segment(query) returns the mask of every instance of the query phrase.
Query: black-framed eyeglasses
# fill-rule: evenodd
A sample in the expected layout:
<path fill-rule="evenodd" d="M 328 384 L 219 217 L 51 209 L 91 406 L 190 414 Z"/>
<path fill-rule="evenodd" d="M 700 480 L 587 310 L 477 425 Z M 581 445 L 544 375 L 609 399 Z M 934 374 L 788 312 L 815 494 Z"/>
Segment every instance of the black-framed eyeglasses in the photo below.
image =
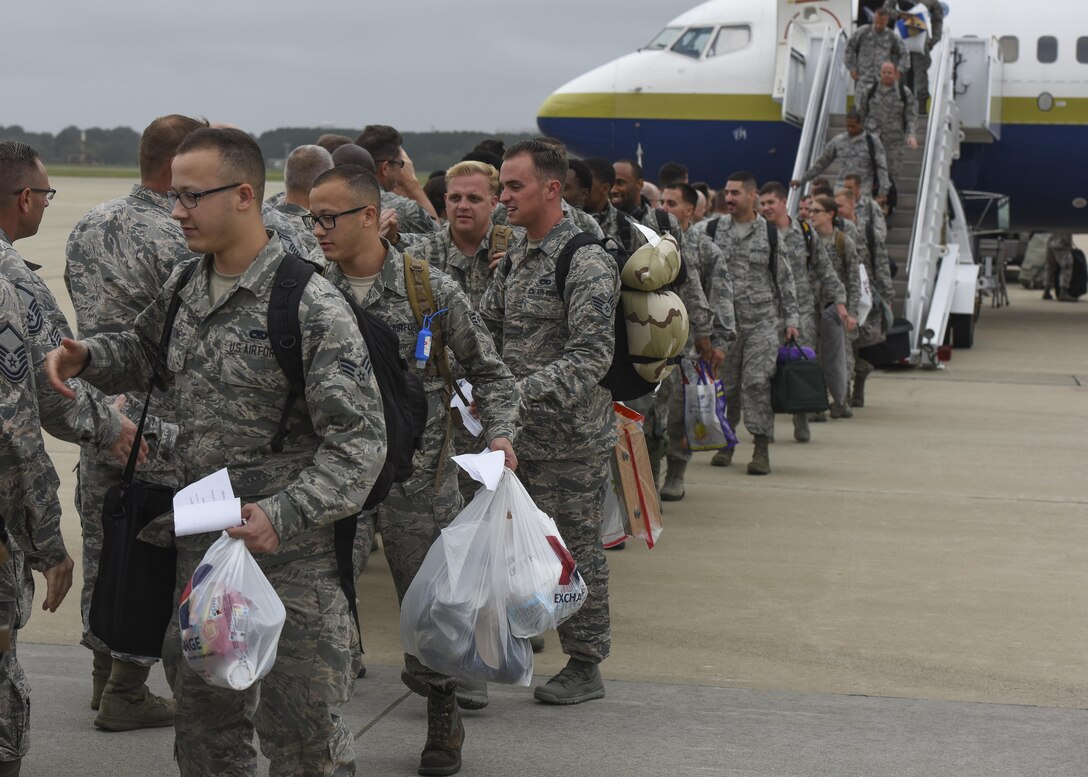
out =
<path fill-rule="evenodd" d="M 337 219 L 342 216 L 360 212 L 369 206 L 365 205 L 333 214 L 318 215 L 311 213 L 304 214 L 301 218 L 307 229 L 313 230 L 315 226 L 319 224 L 324 230 L 331 230 L 335 228 Z"/>
<path fill-rule="evenodd" d="M 180 202 L 183 207 L 189 210 L 196 208 L 200 199 L 206 196 L 238 187 L 244 184 L 240 182 L 218 187 L 199 192 L 178 192 L 171 189 L 167 194 L 172 206 Z"/>
<path fill-rule="evenodd" d="M 380 159 L 375 161 L 376 164 L 379 164 L 383 162 L 402 168 L 404 168 L 406 164 L 405 160 L 399 159 Z"/>
<path fill-rule="evenodd" d="M 24 191 L 28 189 L 32 192 L 46 195 L 47 201 L 51 201 L 57 193 L 57 190 L 50 188 L 46 188 L 24 187 L 24 188 L 13 192 L 14 195 L 20 195 Z"/>

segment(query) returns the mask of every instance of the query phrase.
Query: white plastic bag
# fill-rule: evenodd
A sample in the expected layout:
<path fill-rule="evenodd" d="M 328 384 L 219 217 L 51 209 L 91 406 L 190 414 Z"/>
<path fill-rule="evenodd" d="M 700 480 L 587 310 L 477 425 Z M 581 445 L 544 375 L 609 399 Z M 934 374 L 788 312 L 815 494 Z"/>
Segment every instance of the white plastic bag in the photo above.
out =
<path fill-rule="evenodd" d="M 873 307 L 873 294 L 865 265 L 860 262 L 858 266 L 859 278 L 859 298 L 857 324 L 859 328 L 864 325 Z"/>
<path fill-rule="evenodd" d="M 404 597 L 401 609 L 401 639 L 404 650 L 438 672 L 459 678 L 528 685 L 532 675 L 532 651 L 526 638 L 556 626 L 575 612 L 584 601 L 587 589 L 551 518 L 538 509 L 512 471 L 506 470 L 495 492 L 483 488 L 434 543 Z"/>
<path fill-rule="evenodd" d="M 230 538 L 225 532 L 208 550 L 182 594 L 178 611 L 183 653 L 190 667 L 208 683 L 236 690 L 244 690 L 270 671 L 276 659 L 278 641 L 285 621 L 286 611 L 277 594 L 246 547 L 243 540 Z"/>

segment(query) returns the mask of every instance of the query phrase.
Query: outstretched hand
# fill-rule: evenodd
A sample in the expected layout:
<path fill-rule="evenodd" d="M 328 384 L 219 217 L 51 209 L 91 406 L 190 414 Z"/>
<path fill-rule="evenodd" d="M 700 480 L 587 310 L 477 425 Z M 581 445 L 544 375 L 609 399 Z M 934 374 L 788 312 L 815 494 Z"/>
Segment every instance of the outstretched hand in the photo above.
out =
<path fill-rule="evenodd" d="M 55 390 L 62 395 L 70 399 L 76 399 L 76 393 L 64 382 L 79 375 L 86 366 L 89 356 L 89 349 L 81 342 L 67 338 L 63 338 L 60 346 L 47 354 L 44 365 L 47 378 Z"/>

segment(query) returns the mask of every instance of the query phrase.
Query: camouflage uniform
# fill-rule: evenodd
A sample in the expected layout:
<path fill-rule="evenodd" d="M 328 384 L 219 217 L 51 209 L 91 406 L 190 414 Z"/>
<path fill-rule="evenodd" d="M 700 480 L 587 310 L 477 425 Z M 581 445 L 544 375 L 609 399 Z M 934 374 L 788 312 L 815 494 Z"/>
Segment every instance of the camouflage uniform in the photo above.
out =
<path fill-rule="evenodd" d="M 188 249 L 180 226 L 170 217 L 171 205 L 167 197 L 137 183 L 129 195 L 98 206 L 77 223 L 67 243 L 64 279 L 76 313 L 77 329 L 83 338 L 106 332 L 128 331 L 137 315 L 156 298 L 177 262 L 195 256 Z M 113 457 L 98 452 L 92 444 L 81 447 L 76 499 L 83 535 L 82 644 L 95 651 L 109 650 L 89 629 L 90 603 L 102 548 L 101 514 L 106 491 L 121 478 L 121 468 Z M 177 426 L 159 423 L 156 418 L 173 418 L 173 396 L 159 391 L 152 402 L 151 429 L 160 428 L 159 437 L 168 436 L 167 446 L 160 445 L 160 454 L 140 467 L 141 480 L 175 487 L 174 463 L 160 455 L 172 449 Z M 146 395 L 141 392 L 130 395 L 124 412 L 138 419 Z M 155 661 L 132 656 L 119 656 L 127 661 L 145 664 Z"/>
<path fill-rule="evenodd" d="M 398 233 L 430 233 L 436 231 L 439 227 L 435 220 L 418 202 L 398 194 L 382 189 L 381 194 L 381 210 L 393 209 L 396 213 L 398 221 Z"/>
<path fill-rule="evenodd" d="M 792 218 L 790 225 L 786 230 L 779 229 L 779 245 L 783 250 L 783 255 L 788 256 L 793 276 L 801 324 L 799 342 L 815 348 L 819 338 L 819 323 L 822 309 L 829 304 L 846 304 L 846 291 L 814 230 L 810 231 L 811 253 L 800 223 Z"/>
<path fill-rule="evenodd" d="M 917 105 L 913 94 L 909 88 L 903 87 L 904 99 L 897 84 L 887 87 L 878 82 L 875 86 L 860 94 L 859 109 L 864 121 L 864 128 L 880 138 L 885 152 L 888 177 L 893 182 L 897 181 L 902 159 L 903 152 L 907 137 L 916 135 L 917 113 Z"/>
<path fill-rule="evenodd" d="M 299 309 L 306 399 L 295 403 L 289 415 L 289 433 L 282 453 L 273 453 L 270 446 L 289 387 L 268 343 L 267 313 L 274 274 L 284 254 L 281 242 L 271 238 L 236 284 L 215 303 L 210 303 L 208 275 L 211 257 L 200 258 L 199 270 L 180 292 L 181 303 L 165 359 L 156 356 L 165 314 L 184 264 L 176 268 L 157 299 L 135 321 L 134 332 L 100 335 L 86 341 L 91 356 L 84 375 L 107 390 L 125 390 L 145 385 L 152 371 L 175 390 L 179 427 L 176 461 L 179 483 L 190 483 L 226 466 L 243 504 L 254 502 L 266 512 L 280 540 L 276 551 L 255 557 L 289 612 L 272 672 L 248 691 L 236 692 L 209 685 L 181 661 L 175 686 L 175 750 L 182 775 L 256 775 L 256 754 L 252 739 L 256 727 L 263 753 L 271 759 L 270 775 L 353 774 L 352 733 L 333 709 L 349 700 L 361 661 L 357 634 L 336 575 L 332 522 L 358 512 L 379 471 L 385 452 L 384 416 L 366 348 L 345 299 L 321 277 L 312 277 L 303 292 Z M 216 536 L 207 533 L 177 538 L 179 593 Z M 178 639 L 176 620 L 166 641 Z"/>
<path fill-rule="evenodd" d="M 721 372 L 728 404 L 734 409 L 732 415 L 743 407 L 745 428 L 753 435 L 769 436 L 773 434 L 773 413 L 770 400 L 770 383 L 775 371 L 777 350 L 783 339 L 783 327 L 796 327 L 800 324 L 797 299 L 789 260 L 780 241 L 776 259 L 777 276 L 772 279 L 769 266 L 770 252 L 767 222 L 760 216 L 745 224 L 737 223 L 730 215 L 721 217 L 714 239 L 728 262 L 733 283 L 734 305 L 738 335 L 737 341 L 727 353 Z"/>
<path fill-rule="evenodd" d="M 856 82 L 856 93 L 860 93 L 868 88 L 875 81 L 879 80 L 881 66 L 885 62 L 892 62 L 901 73 L 905 73 L 909 64 L 905 44 L 893 25 L 889 23 L 883 31 L 879 32 L 871 25 L 863 25 L 854 32 L 848 43 L 845 55 L 845 64 L 848 71 L 860 73 Z"/>
<path fill-rule="evenodd" d="M 865 244 L 863 253 L 867 266 L 867 271 L 874 287 L 888 305 L 894 302 L 894 289 L 890 268 L 890 258 L 887 251 L 887 225 L 879 206 L 871 198 L 864 196 L 855 209 L 858 237 L 854 239 Z M 869 228 L 872 224 L 871 235 Z"/>
<path fill-rule="evenodd" d="M 830 141 L 800 180 L 803 184 L 814 179 L 836 160 L 840 163 L 840 168 L 837 180 L 840 184 L 847 174 L 853 173 L 861 177 L 861 190 L 866 193 L 871 193 L 875 175 L 878 186 L 878 195 L 885 196 L 890 185 L 885 150 L 880 138 L 863 131 L 853 138 L 845 131 Z M 867 137 L 871 137 L 874 145 L 874 154 L 870 155 Z M 873 157 L 876 161 L 876 171 L 873 170 Z"/>
<path fill-rule="evenodd" d="M 284 202 L 274 207 L 262 209 L 262 215 L 265 226 L 278 234 L 283 242 L 285 250 L 310 261 L 320 267 L 325 267 L 325 258 L 318 241 L 311 230 L 304 225 L 302 217 L 308 213 L 303 207 Z"/>
<path fill-rule="evenodd" d="M 277 208 L 284 204 L 286 200 L 286 192 L 279 192 L 266 198 L 262 205 L 262 217 L 267 214 L 270 210 Z"/>
<path fill-rule="evenodd" d="M 427 235 L 417 235 L 397 245 L 399 250 L 425 261 L 432 267 L 443 271 L 458 284 L 468 297 L 473 309 L 477 309 L 491 278 L 491 273 L 488 268 L 491 260 L 490 249 L 491 229 L 484 237 L 473 256 L 466 256 L 454 242 L 448 223 L 438 231 Z"/>
<path fill-rule="evenodd" d="M 435 539 L 462 509 L 462 500 L 457 485 L 457 467 L 446 444 L 452 429 L 449 388 L 437 369 L 436 352 L 423 373 L 429 409 L 422 450 L 415 453 L 412 478 L 395 485 L 376 511 L 376 520 L 399 600 L 402 599 Z M 498 437 L 514 438 L 518 404 L 514 379 L 508 367 L 503 363 L 479 314 L 473 310 L 466 295 L 451 277 L 432 266 L 429 274 L 435 308 L 449 310 L 435 318 L 431 326 L 441 330 L 444 341 L 473 386 L 473 397 L 478 403 L 487 443 Z M 360 305 L 395 331 L 408 364 L 414 364 L 419 325 L 408 299 L 404 254 L 385 242 L 388 254 L 380 274 Z M 345 294 L 351 295 L 351 286 L 338 265 L 330 264 L 325 276 Z M 440 688 L 450 688 L 452 679 L 427 671 L 427 680 Z"/>
<path fill-rule="evenodd" d="M 571 205 L 564 200 L 561 204 L 564 215 L 570 217 L 576 227 L 585 232 L 592 234 L 599 239 L 603 240 L 605 235 L 597 221 L 594 217 L 583 210 Z M 491 217 L 492 223 L 505 225 L 509 225 L 506 207 L 500 202 L 493 211 Z M 516 227 L 519 231 L 522 228 Z"/>
<path fill-rule="evenodd" d="M 35 378 L 26 329 L 27 313 L 15 288 L 0 277 L 0 524 L 5 528 L 11 557 L 0 569 L 0 626 L 11 629 L 10 648 L 0 658 L 0 762 L 14 761 L 26 755 L 29 745 L 29 684 L 17 657 L 17 631 L 26 625 L 32 610 L 34 583 L 30 576 L 30 569 L 44 572 L 68 558 L 60 530 L 61 509 L 57 497 L 59 480 L 46 451 L 41 432 Z"/>
<path fill-rule="evenodd" d="M 499 264 L 480 310 L 503 357 L 518 381 L 522 426 L 518 441 L 519 476 L 539 507 L 553 517 L 588 586 L 589 595 L 582 609 L 558 628 L 564 653 L 597 664 L 608 656 L 611 641 L 608 599 L 608 569 L 600 539 L 601 514 L 605 488 L 609 481 L 608 461 L 616 438 L 610 392 L 599 384 L 611 364 L 614 346 L 614 311 L 619 299 L 619 277 L 615 261 L 599 246 L 585 246 L 576 252 L 562 297 L 554 285 L 556 262 L 568 240 L 579 231 L 571 219 L 563 217 L 534 250 L 529 248 L 527 238 L 520 238 L 509 250 L 510 266 Z"/>
<path fill-rule="evenodd" d="M 833 320 L 826 309 L 821 321 L 820 358 L 829 392 L 834 400 L 841 405 L 846 405 L 849 377 L 854 371 L 854 355 L 851 345 L 858 332 L 847 333 L 837 313 Z M 841 283 L 845 288 L 845 302 L 848 315 L 857 318 L 860 295 L 860 280 L 857 268 L 860 261 L 854 240 L 843 231 L 843 253 L 839 254 L 835 230 L 829 235 L 820 235 L 819 239 Z"/>
<path fill-rule="evenodd" d="M 944 9 L 942 3 L 938 0 L 910 0 L 907 12 L 917 3 L 924 5 L 928 10 L 930 17 L 929 39 L 925 53 L 909 52 L 910 67 L 913 74 L 913 92 L 917 96 L 921 106 L 924 110 L 929 99 L 928 80 L 928 70 L 931 63 L 930 49 L 941 39 L 943 32 Z M 900 12 L 896 0 L 885 0 L 884 7 L 889 10 L 892 23 L 899 18 Z"/>
<path fill-rule="evenodd" d="M 1048 291 L 1055 286 L 1055 276 L 1057 276 L 1059 292 L 1068 291 L 1072 281 L 1073 263 L 1073 243 L 1071 233 L 1053 233 L 1048 239 L 1046 245 L 1046 259 L 1044 288 Z"/>

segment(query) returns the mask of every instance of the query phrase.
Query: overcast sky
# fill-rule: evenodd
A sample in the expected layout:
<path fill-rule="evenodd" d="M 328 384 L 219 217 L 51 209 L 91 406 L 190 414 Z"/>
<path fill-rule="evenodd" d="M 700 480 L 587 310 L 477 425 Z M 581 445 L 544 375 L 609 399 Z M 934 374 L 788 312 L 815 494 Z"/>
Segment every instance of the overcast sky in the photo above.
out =
<path fill-rule="evenodd" d="M 35 2 L 4 2 L 4 64 L 0 69 L 0 125 L 18 124 L 31 131 L 57 132 L 65 126 L 131 126 L 139 131 L 157 115 L 178 112 L 233 123 L 256 134 L 275 127 L 332 125 L 359 129 L 367 123 L 388 123 L 402 130 L 534 130 L 536 111 L 550 92 L 575 76 L 649 42 L 668 20 L 697 4 L 697 0 L 529 0 L 443 2 L 350 0 L 299 1 L 279 0 L 51 0 Z"/>

